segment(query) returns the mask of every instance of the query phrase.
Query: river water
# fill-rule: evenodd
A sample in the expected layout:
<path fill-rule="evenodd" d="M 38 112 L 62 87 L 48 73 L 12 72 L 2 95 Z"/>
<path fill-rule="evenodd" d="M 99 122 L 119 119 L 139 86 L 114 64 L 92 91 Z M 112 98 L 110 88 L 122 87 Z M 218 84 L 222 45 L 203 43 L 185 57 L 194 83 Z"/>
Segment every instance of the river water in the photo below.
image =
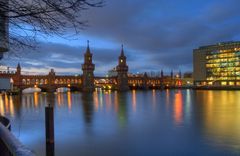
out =
<path fill-rule="evenodd" d="M 12 125 L 12 131 L 17 138 L 35 153 L 39 156 L 44 156 L 46 151 L 45 138 L 45 123 L 44 119 L 45 115 L 44 109 L 47 103 L 54 103 L 55 133 L 55 156 L 148 156 L 171 155 L 197 155 L 201 156 L 212 155 L 240 155 L 240 91 L 207 91 L 201 90 L 197 91 L 193 90 L 151 90 L 147 91 L 133 90 L 125 93 L 119 93 L 115 91 L 97 91 L 92 94 L 83 94 L 78 92 L 58 93 L 51 95 L 44 93 L 27 94 L 20 96 L 0 96 L 0 113 L 10 118 Z"/>

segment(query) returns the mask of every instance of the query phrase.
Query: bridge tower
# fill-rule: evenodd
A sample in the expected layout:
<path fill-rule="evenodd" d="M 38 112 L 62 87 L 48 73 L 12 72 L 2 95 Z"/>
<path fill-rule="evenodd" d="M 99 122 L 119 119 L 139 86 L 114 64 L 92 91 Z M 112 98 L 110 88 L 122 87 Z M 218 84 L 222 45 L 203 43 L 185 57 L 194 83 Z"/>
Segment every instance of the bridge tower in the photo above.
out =
<path fill-rule="evenodd" d="M 88 42 L 86 51 L 84 55 L 84 64 L 82 64 L 82 72 L 83 70 L 82 81 L 83 85 L 82 86 L 82 90 L 86 92 L 90 92 L 94 91 L 94 72 L 95 66 L 92 62 L 92 53 L 90 51 L 89 44 L 89 40 Z"/>
<path fill-rule="evenodd" d="M 19 62 L 16 69 L 16 74 L 19 75 L 21 75 L 21 67 Z"/>
<path fill-rule="evenodd" d="M 15 80 L 14 85 L 19 86 L 20 86 L 22 82 L 21 81 L 21 67 L 19 62 L 16 68 L 15 79 L 14 77 Z"/>
<path fill-rule="evenodd" d="M 164 76 L 163 70 L 161 70 L 160 75 L 162 79 Z"/>
<path fill-rule="evenodd" d="M 148 76 L 146 72 L 145 72 L 143 76 L 143 87 L 142 85 L 143 89 L 148 89 L 148 85 L 147 80 L 148 82 Z"/>
<path fill-rule="evenodd" d="M 50 72 L 48 74 L 48 81 L 47 85 L 48 83 L 47 92 L 55 92 L 56 90 L 56 88 L 54 84 L 55 82 L 55 77 L 56 73 L 55 73 L 54 69 L 50 69 Z"/>
<path fill-rule="evenodd" d="M 123 44 L 122 47 L 121 53 L 118 59 L 117 72 L 117 89 L 120 91 L 125 91 L 129 90 L 128 79 L 128 67 L 126 61 L 126 56 L 124 55 Z"/>

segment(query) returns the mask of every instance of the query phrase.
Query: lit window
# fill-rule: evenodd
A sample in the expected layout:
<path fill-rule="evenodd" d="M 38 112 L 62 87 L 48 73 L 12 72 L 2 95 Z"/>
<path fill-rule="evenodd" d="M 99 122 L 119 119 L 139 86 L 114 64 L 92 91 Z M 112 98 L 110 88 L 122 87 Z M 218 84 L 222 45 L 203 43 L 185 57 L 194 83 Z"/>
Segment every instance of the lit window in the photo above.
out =
<path fill-rule="evenodd" d="M 233 86 L 234 84 L 234 82 L 229 82 L 229 85 Z"/>
<path fill-rule="evenodd" d="M 212 82 L 208 82 L 208 85 L 212 85 L 214 83 Z"/>
<path fill-rule="evenodd" d="M 227 85 L 227 83 L 228 82 L 224 81 L 222 82 L 221 83 L 222 87 L 223 86 Z"/>

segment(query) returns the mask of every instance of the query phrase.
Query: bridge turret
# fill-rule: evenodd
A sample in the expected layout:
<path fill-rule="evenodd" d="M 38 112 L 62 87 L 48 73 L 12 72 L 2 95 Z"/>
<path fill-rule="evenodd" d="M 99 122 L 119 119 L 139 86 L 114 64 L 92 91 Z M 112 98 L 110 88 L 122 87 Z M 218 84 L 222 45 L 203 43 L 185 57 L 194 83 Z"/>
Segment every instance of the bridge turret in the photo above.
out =
<path fill-rule="evenodd" d="M 82 64 L 82 69 L 83 73 L 82 78 L 83 85 L 82 86 L 83 91 L 89 92 L 94 91 L 94 72 L 95 66 L 92 62 L 92 53 L 90 51 L 89 44 L 89 40 L 88 42 L 86 51 L 84 55 L 84 64 Z"/>
<path fill-rule="evenodd" d="M 147 80 L 148 82 L 148 76 L 146 72 L 145 72 L 143 76 L 143 87 L 142 85 L 143 89 L 148 89 L 148 85 Z"/>
<path fill-rule="evenodd" d="M 162 69 L 160 75 L 162 79 L 164 76 L 163 70 Z"/>
<path fill-rule="evenodd" d="M 172 69 L 170 75 L 171 79 L 173 79 L 173 71 Z"/>
<path fill-rule="evenodd" d="M 54 70 L 55 69 L 51 69 L 48 75 L 48 81 L 47 86 L 48 84 L 47 91 L 48 92 L 55 92 L 56 91 L 56 87 L 54 86 L 55 84 L 55 74 L 56 74 Z"/>
<path fill-rule="evenodd" d="M 19 62 L 16 68 L 16 72 L 14 76 L 13 77 L 13 82 L 14 86 L 20 86 L 22 82 L 21 79 L 21 67 Z"/>
<path fill-rule="evenodd" d="M 16 74 L 19 75 L 21 75 L 21 67 L 19 62 L 16 69 Z"/>
<path fill-rule="evenodd" d="M 124 91 L 129 90 L 128 79 L 128 67 L 126 61 L 126 56 L 124 55 L 123 44 L 122 47 L 121 53 L 118 59 L 117 71 L 118 75 L 117 76 L 117 89 L 120 91 Z"/>
<path fill-rule="evenodd" d="M 182 74 L 180 69 L 178 74 L 180 79 L 182 78 Z"/>
<path fill-rule="evenodd" d="M 51 69 L 49 73 L 49 75 L 55 76 L 55 72 L 54 69 Z"/>

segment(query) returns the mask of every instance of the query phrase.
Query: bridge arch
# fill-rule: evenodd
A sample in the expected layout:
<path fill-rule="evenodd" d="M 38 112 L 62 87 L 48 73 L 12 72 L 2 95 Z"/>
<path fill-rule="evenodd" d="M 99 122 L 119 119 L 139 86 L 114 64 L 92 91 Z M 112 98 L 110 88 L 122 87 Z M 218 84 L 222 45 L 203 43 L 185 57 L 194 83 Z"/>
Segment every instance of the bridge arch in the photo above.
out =
<path fill-rule="evenodd" d="M 59 80 L 57 79 L 56 78 L 54 83 L 56 84 L 59 84 Z"/>
<path fill-rule="evenodd" d="M 38 86 L 39 82 L 39 79 L 36 79 L 35 81 L 35 85 L 36 83 Z"/>
<path fill-rule="evenodd" d="M 31 79 L 30 82 L 30 84 L 35 84 L 35 79 Z"/>
<path fill-rule="evenodd" d="M 44 84 L 44 80 L 42 79 L 40 79 L 40 84 L 39 82 L 40 85 Z"/>
<path fill-rule="evenodd" d="M 26 79 L 22 79 L 22 84 L 25 85 L 26 85 L 27 82 Z"/>
<path fill-rule="evenodd" d="M 48 79 L 45 79 L 44 82 L 44 84 L 48 84 Z"/>
<path fill-rule="evenodd" d="M 27 85 L 30 85 L 30 79 L 27 79 L 26 83 L 27 81 Z"/>
<path fill-rule="evenodd" d="M 67 79 L 67 82 L 68 84 L 72 82 L 71 81 L 70 79 Z"/>

